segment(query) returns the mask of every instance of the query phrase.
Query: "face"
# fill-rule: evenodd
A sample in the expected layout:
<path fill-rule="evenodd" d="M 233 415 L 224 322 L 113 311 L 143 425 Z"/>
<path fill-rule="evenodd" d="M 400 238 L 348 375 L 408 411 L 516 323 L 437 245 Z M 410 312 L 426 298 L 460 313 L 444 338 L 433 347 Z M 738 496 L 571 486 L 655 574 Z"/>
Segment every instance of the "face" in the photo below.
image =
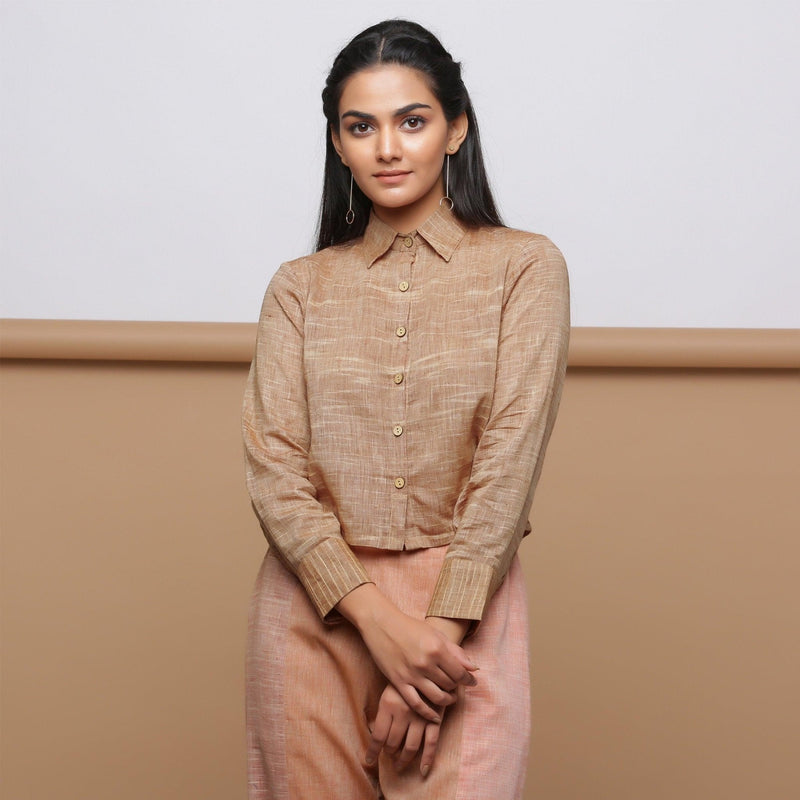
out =
<path fill-rule="evenodd" d="M 382 65 L 357 72 L 345 83 L 339 106 L 339 132 L 332 130 L 333 142 L 344 164 L 349 167 L 358 186 L 372 202 L 375 213 L 397 231 L 405 232 L 416 228 L 436 210 L 444 193 L 443 164 L 446 153 L 455 154 L 467 134 L 466 114 L 448 123 L 440 104 L 419 71 L 399 65 Z"/>

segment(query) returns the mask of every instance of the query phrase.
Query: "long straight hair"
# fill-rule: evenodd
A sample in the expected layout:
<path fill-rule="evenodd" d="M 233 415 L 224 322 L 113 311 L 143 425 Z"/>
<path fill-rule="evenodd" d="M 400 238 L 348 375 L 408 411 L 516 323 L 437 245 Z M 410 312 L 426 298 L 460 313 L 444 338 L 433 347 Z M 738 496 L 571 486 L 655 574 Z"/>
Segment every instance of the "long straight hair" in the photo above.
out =
<path fill-rule="evenodd" d="M 387 20 L 368 28 L 352 39 L 336 57 L 322 93 L 323 109 L 326 120 L 326 156 L 316 249 L 320 250 L 331 245 L 345 243 L 364 234 L 372 203 L 354 182 L 352 205 L 355 217 L 351 225 L 346 222 L 351 182 L 351 171 L 344 166 L 333 144 L 331 130 L 339 131 L 339 104 L 346 81 L 358 71 L 380 64 L 397 64 L 415 69 L 424 74 L 449 123 L 464 112 L 468 121 L 467 136 L 457 153 L 450 158 L 449 195 L 453 201 L 453 214 L 468 227 L 503 225 L 493 198 L 486 173 L 477 123 L 469 95 L 461 77 L 461 67 L 431 32 L 416 23 L 402 20 Z"/>

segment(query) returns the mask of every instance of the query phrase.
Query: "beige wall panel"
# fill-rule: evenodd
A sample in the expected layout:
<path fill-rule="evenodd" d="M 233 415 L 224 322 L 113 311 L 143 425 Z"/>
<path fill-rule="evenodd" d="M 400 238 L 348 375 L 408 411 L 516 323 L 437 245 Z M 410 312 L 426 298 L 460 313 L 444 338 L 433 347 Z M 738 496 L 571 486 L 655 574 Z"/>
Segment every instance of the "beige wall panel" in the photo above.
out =
<path fill-rule="evenodd" d="M 798 476 L 800 381 L 795 371 L 571 370 L 533 514 L 534 531 L 522 548 L 532 610 L 534 735 L 527 800 L 656 800 L 794 798 L 798 789 L 800 641 Z M 8 361 L 2 367 L 2 428 L 3 798 L 32 800 L 244 798 L 243 653 L 248 595 L 265 546 L 245 493 L 238 421 L 245 365 Z"/>
<path fill-rule="evenodd" d="M 800 536 L 800 376 L 791 372 L 583 371 L 570 373 L 533 514 L 534 531 L 522 550 L 532 607 L 534 728 L 529 797 L 553 800 L 629 800 L 784 799 L 800 796 L 800 731 Z"/>
<path fill-rule="evenodd" d="M 122 800 L 244 797 L 243 654 L 248 594 L 265 547 L 244 490 L 238 415 L 246 370 L 243 366 L 123 365 L 64 362 L 11 362 L 3 365 L 3 698 L 4 796 L 11 800 Z"/>

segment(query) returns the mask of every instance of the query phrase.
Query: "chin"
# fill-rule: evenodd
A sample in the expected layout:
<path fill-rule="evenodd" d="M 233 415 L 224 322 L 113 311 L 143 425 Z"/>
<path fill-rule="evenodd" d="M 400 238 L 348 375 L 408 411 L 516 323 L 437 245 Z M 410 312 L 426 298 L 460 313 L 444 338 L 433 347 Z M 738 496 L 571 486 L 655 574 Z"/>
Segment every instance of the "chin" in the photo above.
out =
<path fill-rule="evenodd" d="M 407 200 L 403 199 L 392 200 L 381 199 L 373 202 L 373 204 L 380 207 L 395 209 L 409 208 L 415 205 L 417 201 L 416 199 Z"/>

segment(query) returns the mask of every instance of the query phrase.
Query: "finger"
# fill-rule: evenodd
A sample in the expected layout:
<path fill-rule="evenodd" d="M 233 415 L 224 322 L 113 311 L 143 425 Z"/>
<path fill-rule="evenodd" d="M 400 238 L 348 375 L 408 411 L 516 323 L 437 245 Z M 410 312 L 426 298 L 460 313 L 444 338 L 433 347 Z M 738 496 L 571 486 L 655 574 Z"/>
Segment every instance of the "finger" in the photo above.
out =
<path fill-rule="evenodd" d="M 375 763 L 381 750 L 383 747 L 383 742 L 375 738 L 371 738 L 369 744 L 365 757 L 366 764 L 370 766 Z"/>
<path fill-rule="evenodd" d="M 456 700 L 457 696 L 455 692 L 447 692 L 443 690 L 435 683 L 429 679 L 422 679 L 417 686 L 418 690 L 430 704 L 437 706 L 445 706 L 452 705 Z"/>
<path fill-rule="evenodd" d="M 426 726 L 425 722 L 419 720 L 411 723 L 407 731 L 404 745 L 394 763 L 395 769 L 399 772 L 406 768 L 417 754 L 421 746 Z"/>
<path fill-rule="evenodd" d="M 431 673 L 428 677 L 429 679 L 445 692 L 452 692 L 458 686 L 458 682 L 452 679 L 450 675 L 442 669 L 438 668 Z"/>
<path fill-rule="evenodd" d="M 391 756 L 395 754 L 402 746 L 407 730 L 407 726 L 400 720 L 394 719 L 388 736 L 386 738 L 383 748 L 386 753 Z"/>
<path fill-rule="evenodd" d="M 475 686 L 478 682 L 474 673 L 479 668 L 475 666 L 473 670 L 464 669 L 454 673 L 449 673 L 442 669 L 439 674 L 430 677 L 436 684 L 446 691 L 451 692 L 460 685 L 469 686 Z"/>
<path fill-rule="evenodd" d="M 410 708 L 422 717 L 427 721 L 436 724 L 441 723 L 441 717 L 436 711 L 421 698 L 417 690 L 411 684 L 406 684 L 401 687 L 395 687 L 399 692 Z"/>
<path fill-rule="evenodd" d="M 477 685 L 477 680 L 473 672 L 479 668 L 473 667 L 470 669 L 465 669 L 464 671 L 457 681 L 458 684 L 471 687 Z"/>
<path fill-rule="evenodd" d="M 423 777 L 427 777 L 433 765 L 438 745 L 440 730 L 440 725 L 427 724 L 425 728 L 423 749 L 420 761 L 420 771 Z"/>
<path fill-rule="evenodd" d="M 372 727 L 370 740 L 365 757 L 367 765 L 371 765 L 375 763 L 379 754 L 385 743 L 391 728 L 392 719 L 390 715 L 379 713 Z"/>
<path fill-rule="evenodd" d="M 476 685 L 477 681 L 472 673 L 479 669 L 460 646 L 453 645 L 454 651 L 449 651 L 446 658 L 443 659 L 440 667 L 454 683 L 472 686 Z"/>

